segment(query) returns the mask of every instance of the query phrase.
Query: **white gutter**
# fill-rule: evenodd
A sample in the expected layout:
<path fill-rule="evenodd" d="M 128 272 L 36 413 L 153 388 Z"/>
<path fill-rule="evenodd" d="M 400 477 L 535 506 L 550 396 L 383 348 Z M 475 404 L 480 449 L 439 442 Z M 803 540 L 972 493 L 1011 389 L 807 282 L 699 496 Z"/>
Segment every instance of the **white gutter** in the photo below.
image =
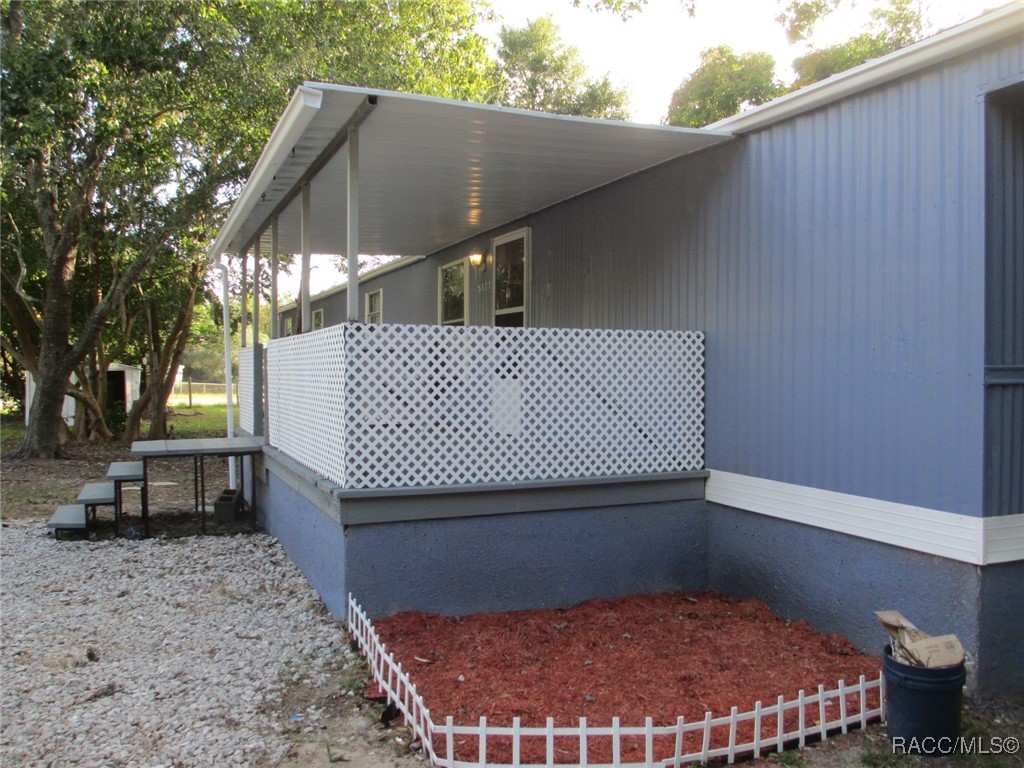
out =
<path fill-rule="evenodd" d="M 1014 34 L 1024 34 L 1024 2 L 1013 2 L 996 10 L 889 54 L 800 89 L 763 105 L 708 125 L 704 130 L 727 130 L 737 134 L 747 133 L 839 100 L 952 58 Z"/>
<path fill-rule="evenodd" d="M 254 168 L 241 194 L 233 206 L 226 221 L 207 253 L 211 263 L 227 251 L 227 246 L 261 197 L 262 193 L 280 166 L 290 155 L 297 142 L 321 107 L 324 92 L 307 86 L 299 86 L 273 132 Z"/>

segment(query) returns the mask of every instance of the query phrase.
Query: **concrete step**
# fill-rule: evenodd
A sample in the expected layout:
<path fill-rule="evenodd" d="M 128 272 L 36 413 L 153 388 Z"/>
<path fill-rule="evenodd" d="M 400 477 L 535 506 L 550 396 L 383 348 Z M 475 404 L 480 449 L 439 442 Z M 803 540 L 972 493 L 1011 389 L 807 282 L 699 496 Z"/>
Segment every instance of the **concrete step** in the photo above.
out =
<path fill-rule="evenodd" d="M 115 504 L 116 492 L 114 482 L 95 482 L 86 484 L 77 499 L 77 503 L 83 505 L 93 507 L 103 505 L 111 505 Z"/>
<path fill-rule="evenodd" d="M 106 477 L 108 481 L 119 482 L 127 482 L 142 481 L 144 477 L 143 461 L 118 461 L 110 464 Z"/>
<path fill-rule="evenodd" d="M 86 510 L 84 505 L 80 504 L 73 504 L 71 505 L 63 505 L 58 508 L 47 524 L 47 527 L 56 530 L 78 530 L 85 529 L 87 524 L 86 519 Z"/>

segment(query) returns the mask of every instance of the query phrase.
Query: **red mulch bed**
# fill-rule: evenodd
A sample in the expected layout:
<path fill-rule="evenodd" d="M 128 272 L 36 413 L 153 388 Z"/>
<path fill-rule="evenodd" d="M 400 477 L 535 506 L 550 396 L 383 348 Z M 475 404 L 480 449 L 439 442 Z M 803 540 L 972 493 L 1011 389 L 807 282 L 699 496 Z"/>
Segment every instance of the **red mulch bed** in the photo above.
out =
<path fill-rule="evenodd" d="M 861 674 L 870 680 L 879 676 L 880 659 L 861 653 L 841 636 L 817 634 L 805 621 L 782 620 L 759 600 L 734 598 L 712 593 L 673 593 L 611 600 L 593 600 L 569 609 L 537 610 L 449 617 L 409 611 L 374 623 L 382 641 L 409 672 L 436 724 L 453 715 L 456 724 L 474 725 L 485 715 L 489 726 L 508 726 L 519 716 L 522 726 L 544 726 L 549 715 L 557 727 L 576 726 L 581 715 L 587 718 L 588 727 L 607 727 L 616 716 L 623 726 L 642 726 L 649 715 L 657 726 L 675 724 L 680 714 L 690 721 L 703 718 L 707 711 L 726 716 L 735 705 L 741 713 L 752 710 L 758 700 L 770 707 L 780 694 L 792 700 L 801 688 L 811 695 L 822 684 L 833 690 L 839 678 L 856 685 Z M 511 762 L 510 738 L 488 737 L 488 762 Z M 545 762 L 544 738 L 523 739 L 522 762 Z M 578 739 L 557 738 L 556 762 L 578 761 Z M 622 762 L 644 761 L 643 738 L 623 742 Z M 611 738 L 598 738 L 588 752 L 588 760 L 611 760 Z M 456 754 L 462 759 L 477 759 L 476 738 L 456 738 Z M 674 740 L 659 736 L 656 745 L 658 759 L 671 756 Z M 714 732 L 711 747 L 721 746 L 729 734 Z M 859 700 L 848 696 L 847 712 L 859 712 Z M 807 723 L 818 720 L 816 706 L 808 709 Z M 873 690 L 868 707 L 877 706 L 878 694 Z M 835 719 L 837 704 L 831 705 L 828 719 Z"/>

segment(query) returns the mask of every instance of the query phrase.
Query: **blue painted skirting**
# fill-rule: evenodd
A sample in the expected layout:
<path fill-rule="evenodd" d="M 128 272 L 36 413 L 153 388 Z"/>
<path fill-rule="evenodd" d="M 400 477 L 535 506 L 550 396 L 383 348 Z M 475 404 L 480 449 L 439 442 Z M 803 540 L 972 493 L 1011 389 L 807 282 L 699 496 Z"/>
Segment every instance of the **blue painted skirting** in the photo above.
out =
<path fill-rule="evenodd" d="M 1018 587 L 1024 577 L 1024 563 L 980 567 L 698 500 L 423 520 L 342 526 L 339 515 L 315 502 L 326 497 L 302 479 L 257 468 L 257 504 L 266 527 L 305 574 L 333 616 L 344 617 L 347 592 L 353 591 L 370 617 L 377 618 L 405 610 L 420 610 L 450 615 L 572 605 L 588 599 L 677 590 L 713 590 L 761 599 L 786 618 L 803 618 L 820 631 L 841 633 L 868 653 L 879 652 L 887 638 L 873 616 L 875 610 L 898 609 L 931 634 L 956 633 L 969 653 L 970 683 L 979 693 L 1005 695 L 1024 694 L 1024 670 L 1016 643 L 1024 633 L 1024 611 Z"/>

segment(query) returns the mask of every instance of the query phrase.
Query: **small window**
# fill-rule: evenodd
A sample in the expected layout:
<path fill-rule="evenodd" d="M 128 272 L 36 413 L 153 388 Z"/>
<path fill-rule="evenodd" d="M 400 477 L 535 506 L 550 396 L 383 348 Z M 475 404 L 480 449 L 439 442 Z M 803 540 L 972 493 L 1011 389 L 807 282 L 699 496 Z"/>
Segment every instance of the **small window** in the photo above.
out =
<path fill-rule="evenodd" d="M 283 317 L 283 323 L 282 336 L 288 337 L 294 334 L 294 319 L 291 315 Z"/>
<path fill-rule="evenodd" d="M 494 325 L 500 327 L 524 327 L 526 323 L 526 315 L 529 293 L 529 229 L 523 229 L 493 240 L 494 266 Z"/>
<path fill-rule="evenodd" d="M 467 325 L 466 300 L 467 293 L 466 286 L 467 274 L 466 259 L 461 260 L 444 265 L 439 268 L 439 324 L 444 325 Z"/>
<path fill-rule="evenodd" d="M 324 311 L 321 307 L 320 309 L 314 310 L 312 314 L 312 330 L 318 330 L 324 328 Z"/>
<path fill-rule="evenodd" d="M 380 324 L 383 322 L 382 299 L 382 291 L 380 289 L 366 294 L 365 299 L 365 323 L 370 324 Z"/>

